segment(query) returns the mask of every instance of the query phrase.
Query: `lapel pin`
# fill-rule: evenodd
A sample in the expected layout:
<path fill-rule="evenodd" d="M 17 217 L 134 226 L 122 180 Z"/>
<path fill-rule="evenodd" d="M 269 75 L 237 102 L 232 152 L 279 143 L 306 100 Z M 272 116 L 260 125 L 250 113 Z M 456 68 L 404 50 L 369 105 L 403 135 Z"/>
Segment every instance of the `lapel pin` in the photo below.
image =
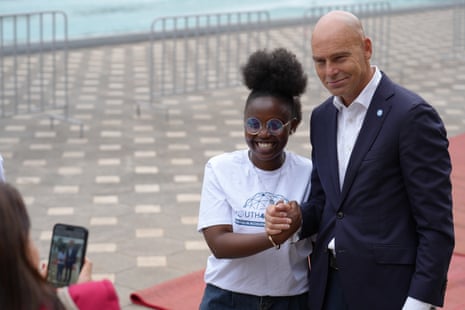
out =
<path fill-rule="evenodd" d="M 377 111 L 377 116 L 380 117 L 383 115 L 383 110 L 379 109 Z"/>

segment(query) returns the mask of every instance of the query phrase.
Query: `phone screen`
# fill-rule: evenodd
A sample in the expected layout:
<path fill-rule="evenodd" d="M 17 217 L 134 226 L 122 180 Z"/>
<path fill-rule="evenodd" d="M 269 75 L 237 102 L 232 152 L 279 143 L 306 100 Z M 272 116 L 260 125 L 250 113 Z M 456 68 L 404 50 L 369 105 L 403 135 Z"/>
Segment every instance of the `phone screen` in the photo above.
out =
<path fill-rule="evenodd" d="M 85 256 L 87 244 L 88 232 L 86 228 L 72 225 L 58 223 L 54 225 L 50 249 L 49 256 L 47 274 L 47 281 L 56 287 L 61 287 L 66 286 L 77 281 Z"/>

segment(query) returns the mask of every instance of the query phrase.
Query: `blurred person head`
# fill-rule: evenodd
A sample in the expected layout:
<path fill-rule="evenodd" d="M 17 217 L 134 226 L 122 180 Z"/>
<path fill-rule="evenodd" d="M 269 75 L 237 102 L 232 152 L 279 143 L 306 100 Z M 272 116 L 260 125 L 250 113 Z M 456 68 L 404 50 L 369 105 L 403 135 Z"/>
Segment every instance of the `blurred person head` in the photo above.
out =
<path fill-rule="evenodd" d="M 40 259 L 38 250 L 30 237 L 30 221 L 25 204 L 20 194 L 17 189 L 7 183 L 0 183 L 0 294 L 0 309 L 30 310 L 37 310 L 43 308 L 48 310 L 57 309 L 64 309 L 55 292 L 54 288 L 49 285 L 39 271 L 39 267 Z"/>

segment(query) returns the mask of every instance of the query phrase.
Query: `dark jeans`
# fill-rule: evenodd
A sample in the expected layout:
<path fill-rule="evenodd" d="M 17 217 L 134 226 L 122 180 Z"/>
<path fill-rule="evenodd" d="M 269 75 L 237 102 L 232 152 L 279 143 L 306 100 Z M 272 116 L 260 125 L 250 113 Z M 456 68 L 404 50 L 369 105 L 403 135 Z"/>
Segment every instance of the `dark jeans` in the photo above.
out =
<path fill-rule="evenodd" d="M 207 284 L 202 301 L 200 306 L 200 310 L 230 310 L 234 309 L 239 310 L 306 310 L 308 309 L 307 300 L 308 295 L 305 293 L 300 295 L 279 297 L 267 296 L 258 296 L 232 292 L 222 289 L 210 284 Z"/>

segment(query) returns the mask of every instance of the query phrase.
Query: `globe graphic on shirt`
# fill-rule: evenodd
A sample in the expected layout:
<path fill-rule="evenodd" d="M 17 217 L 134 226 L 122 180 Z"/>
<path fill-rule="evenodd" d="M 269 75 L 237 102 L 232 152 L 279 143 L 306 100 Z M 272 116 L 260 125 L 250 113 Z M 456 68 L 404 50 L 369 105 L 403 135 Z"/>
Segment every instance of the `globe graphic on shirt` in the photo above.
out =
<path fill-rule="evenodd" d="M 277 194 L 276 194 L 269 192 L 259 192 L 249 199 L 248 199 L 243 207 L 244 209 L 255 210 L 262 210 L 266 209 L 267 205 L 274 204 L 281 200 L 287 202 L 287 200 L 284 196 Z"/>
<path fill-rule="evenodd" d="M 274 204 L 281 200 L 287 202 L 288 201 L 284 196 L 267 192 L 259 192 L 247 200 L 243 207 L 240 209 L 235 211 L 235 218 L 234 220 L 235 224 L 240 226 L 257 227 L 264 228 L 264 218 L 265 210 L 270 204 Z"/>

